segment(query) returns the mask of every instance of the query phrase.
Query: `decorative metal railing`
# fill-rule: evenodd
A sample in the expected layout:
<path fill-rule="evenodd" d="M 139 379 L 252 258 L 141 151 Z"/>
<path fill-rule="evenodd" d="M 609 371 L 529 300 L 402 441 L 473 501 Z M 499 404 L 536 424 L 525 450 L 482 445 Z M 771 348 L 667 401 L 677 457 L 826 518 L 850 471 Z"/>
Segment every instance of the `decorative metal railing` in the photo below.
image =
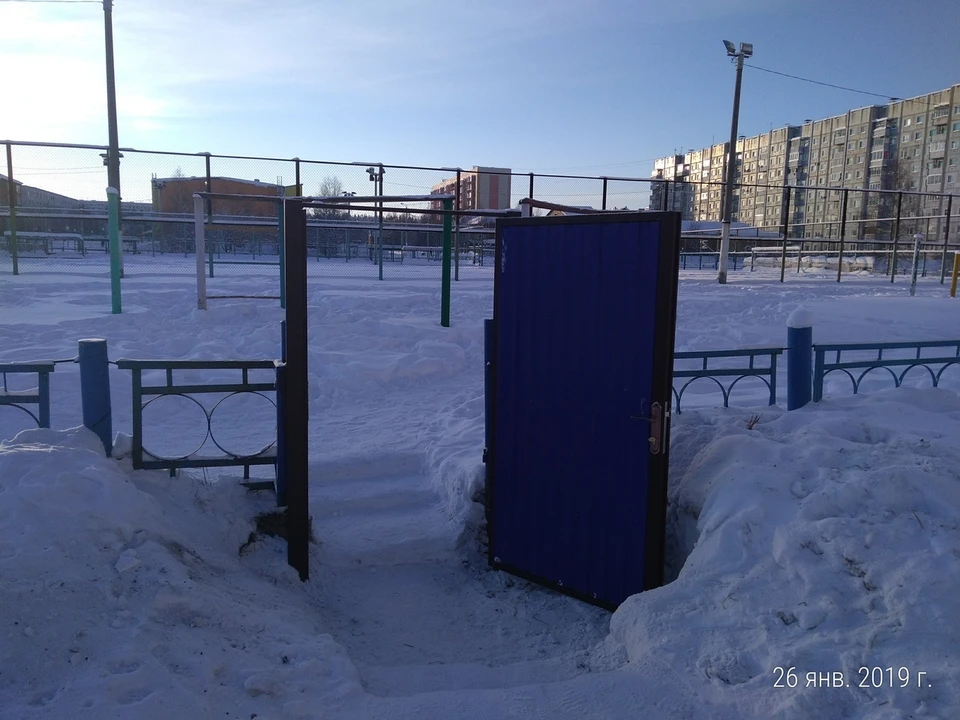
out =
<path fill-rule="evenodd" d="M 28 363 L 0 363 L 0 374 L 2 374 L 3 386 L 0 396 L 0 406 L 9 406 L 14 407 L 30 415 L 40 428 L 50 428 L 50 407 L 49 374 L 55 371 L 55 361 L 44 361 Z M 28 390 L 8 390 L 8 375 L 15 374 L 31 374 L 36 373 L 38 385 L 36 389 Z M 37 405 L 37 415 L 32 412 L 26 405 Z"/>
<path fill-rule="evenodd" d="M 707 379 L 716 384 L 722 394 L 724 407 L 729 407 L 730 394 L 742 379 L 756 377 L 765 383 L 769 391 L 769 405 L 776 404 L 777 380 L 777 359 L 784 349 L 779 347 L 759 348 L 715 351 L 691 351 L 675 352 L 674 361 L 700 360 L 702 365 L 698 368 L 675 367 L 673 372 L 674 382 L 673 393 L 675 401 L 674 413 L 681 413 L 681 401 L 685 391 L 696 380 Z M 724 363 L 723 367 L 710 366 L 710 361 L 719 361 Z M 676 380 L 688 378 L 677 391 Z M 733 378 L 729 385 L 725 386 L 720 378 Z"/>
<path fill-rule="evenodd" d="M 938 341 L 871 343 L 814 344 L 813 401 L 818 403 L 823 397 L 825 375 L 837 371 L 847 374 L 852 384 L 853 394 L 857 394 L 865 377 L 874 370 L 884 370 L 892 377 L 894 387 L 900 387 L 909 371 L 918 367 L 926 370 L 934 387 L 938 387 L 945 370 L 952 365 L 960 365 L 960 340 L 944 340 Z M 890 357 L 897 352 L 909 351 L 909 357 Z M 876 355 L 876 357 L 848 357 L 853 353 Z M 833 354 L 833 362 L 828 362 L 828 354 Z M 843 353 L 849 354 L 845 361 L 840 357 Z M 924 350 L 933 354 L 924 355 Z"/>
<path fill-rule="evenodd" d="M 276 465 L 276 438 L 260 450 L 247 454 L 236 453 L 226 449 L 213 433 L 212 418 L 217 409 L 226 398 L 241 393 L 249 393 L 263 396 L 276 407 L 276 401 L 264 393 L 276 393 L 276 382 L 250 382 L 249 375 L 250 370 L 275 370 L 274 360 L 185 361 L 165 360 L 141 360 L 121 359 L 117 361 L 118 368 L 132 371 L 133 395 L 133 421 L 132 460 L 135 469 L 169 469 L 172 476 L 178 468 L 225 467 L 235 466 L 244 468 L 244 479 L 249 481 L 251 465 Z M 173 457 L 163 457 L 143 446 L 143 410 L 158 397 L 177 395 L 190 399 L 201 408 L 206 418 L 206 435 L 193 452 Z M 199 384 L 174 383 L 174 372 L 190 370 L 231 370 L 241 372 L 240 382 Z M 165 385 L 143 385 L 142 372 L 160 370 L 165 372 Z M 209 409 L 192 396 L 217 393 L 226 395 Z M 211 456 L 198 454 L 209 440 L 224 454 Z M 252 487 L 274 487 L 271 483 L 244 483 Z"/>

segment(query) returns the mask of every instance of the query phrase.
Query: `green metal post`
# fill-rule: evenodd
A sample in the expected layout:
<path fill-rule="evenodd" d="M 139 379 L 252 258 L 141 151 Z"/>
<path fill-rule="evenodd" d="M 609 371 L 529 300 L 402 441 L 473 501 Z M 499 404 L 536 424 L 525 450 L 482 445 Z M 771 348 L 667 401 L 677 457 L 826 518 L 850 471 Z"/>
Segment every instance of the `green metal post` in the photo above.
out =
<path fill-rule="evenodd" d="M 451 266 L 452 246 L 452 216 L 450 212 L 453 208 L 453 199 L 444 199 L 443 206 L 445 213 L 443 217 L 443 236 L 442 269 L 441 310 L 441 327 L 450 327 Z"/>
<path fill-rule="evenodd" d="M 6 145 L 7 173 L 8 195 L 10 242 L 9 248 L 11 253 L 13 273 L 15 275 L 19 275 L 18 262 L 18 246 L 16 228 L 16 184 L 13 178 L 12 147 L 9 141 Z"/>
<path fill-rule="evenodd" d="M 108 225 L 110 256 L 112 313 L 117 314 L 121 313 L 121 288 L 120 284 L 121 274 L 119 219 L 119 191 L 115 188 L 109 187 L 107 191 L 108 197 Z"/>
<path fill-rule="evenodd" d="M 284 204 L 281 200 L 279 204 L 278 245 L 278 250 L 280 293 L 280 302 L 281 308 L 286 309 L 286 290 L 285 265 L 285 245 L 284 222 Z"/>

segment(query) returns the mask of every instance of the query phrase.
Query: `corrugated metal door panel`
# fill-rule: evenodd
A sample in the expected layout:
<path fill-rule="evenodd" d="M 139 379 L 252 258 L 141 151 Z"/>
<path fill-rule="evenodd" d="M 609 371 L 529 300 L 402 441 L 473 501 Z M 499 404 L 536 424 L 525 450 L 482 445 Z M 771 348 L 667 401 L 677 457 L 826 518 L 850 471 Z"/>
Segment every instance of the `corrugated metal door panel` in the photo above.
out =
<path fill-rule="evenodd" d="M 495 306 L 495 411 L 492 461 L 496 487 L 491 493 L 491 560 L 498 566 L 605 605 L 614 605 L 643 588 L 648 486 L 649 424 L 636 416 L 649 417 L 651 406 L 660 227 L 657 223 L 605 222 L 593 224 L 515 224 L 502 227 Z"/>

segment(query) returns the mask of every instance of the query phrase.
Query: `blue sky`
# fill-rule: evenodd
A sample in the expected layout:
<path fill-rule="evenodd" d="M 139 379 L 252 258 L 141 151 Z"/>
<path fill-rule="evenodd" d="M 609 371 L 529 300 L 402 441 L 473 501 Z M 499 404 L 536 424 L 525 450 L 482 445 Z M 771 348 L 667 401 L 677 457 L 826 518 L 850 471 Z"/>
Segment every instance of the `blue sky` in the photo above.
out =
<path fill-rule="evenodd" d="M 120 144 L 138 148 L 442 166 L 498 165 L 518 170 L 649 177 L 653 158 L 728 137 L 734 74 L 721 40 L 754 42 L 755 56 L 749 64 L 879 93 L 908 97 L 960 83 L 960 3 L 955 0 L 845 0 L 798 2 L 775 0 L 633 0 L 486 0 L 472 4 L 431 0 L 115 0 L 114 27 Z M 107 143 L 102 7 L 98 4 L 0 2 L 0 62 L 6 70 L 0 139 Z M 748 69 L 744 74 L 740 133 L 754 133 L 883 101 Z"/>

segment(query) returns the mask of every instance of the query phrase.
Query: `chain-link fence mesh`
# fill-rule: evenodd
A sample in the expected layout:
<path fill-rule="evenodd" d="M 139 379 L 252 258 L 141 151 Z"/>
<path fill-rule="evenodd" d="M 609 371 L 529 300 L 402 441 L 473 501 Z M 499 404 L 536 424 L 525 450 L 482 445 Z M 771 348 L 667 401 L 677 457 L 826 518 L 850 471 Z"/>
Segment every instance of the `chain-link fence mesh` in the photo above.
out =
<path fill-rule="evenodd" d="M 124 276 L 196 273 L 193 194 L 201 191 L 235 196 L 205 198 L 206 272 L 213 286 L 253 274 L 279 278 L 282 197 L 293 196 L 340 198 L 343 202 L 308 209 L 308 276 L 374 279 L 441 278 L 444 216 L 429 211 L 443 208 L 437 194 L 450 194 L 459 213 L 452 222 L 454 280 L 491 279 L 495 218 L 473 212 L 514 209 L 526 197 L 575 208 L 677 211 L 685 218 L 682 267 L 715 270 L 725 186 L 720 182 L 513 173 L 507 168 L 448 169 L 286 159 L 124 150 L 121 159 L 121 229 Z M 740 185 L 734 190 L 731 254 L 737 269 L 783 262 L 782 245 L 788 246 L 787 261 L 797 272 L 817 261 L 824 267 L 895 274 L 911 272 L 913 243 L 920 237 L 922 273 L 942 269 L 945 251 L 955 247 L 960 219 L 960 197 L 947 194 L 869 189 Z M 0 273 L 68 272 L 109 275 L 105 147 L 8 142 L 12 171 L 0 167 Z M 12 186 L 16 208 L 9 201 Z"/>

